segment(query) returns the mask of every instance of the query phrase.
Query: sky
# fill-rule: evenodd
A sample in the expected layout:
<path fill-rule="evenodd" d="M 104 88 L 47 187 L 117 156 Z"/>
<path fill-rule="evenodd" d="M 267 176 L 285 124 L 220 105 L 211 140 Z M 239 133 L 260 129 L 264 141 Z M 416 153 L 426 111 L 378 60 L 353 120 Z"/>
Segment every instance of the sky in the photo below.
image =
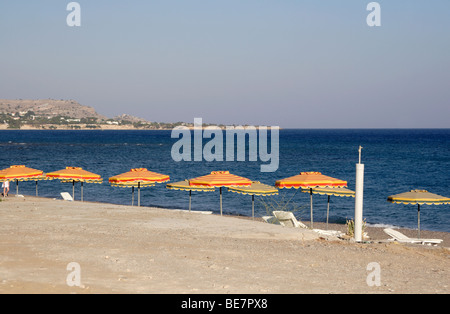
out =
<path fill-rule="evenodd" d="M 288 128 L 450 128 L 450 0 L 399 0 L 379 1 L 381 26 L 369 27 L 366 20 L 371 11 L 367 11 L 368 0 L 182 0 L 91 0 L 77 1 L 81 8 L 81 27 L 66 25 L 68 0 L 16 0 L 0 2 L 0 99 L 72 99 L 96 109 L 98 113 L 111 117 L 125 113 L 160 122 L 193 122 L 195 118 L 202 118 L 204 123 L 264 125 Z"/>

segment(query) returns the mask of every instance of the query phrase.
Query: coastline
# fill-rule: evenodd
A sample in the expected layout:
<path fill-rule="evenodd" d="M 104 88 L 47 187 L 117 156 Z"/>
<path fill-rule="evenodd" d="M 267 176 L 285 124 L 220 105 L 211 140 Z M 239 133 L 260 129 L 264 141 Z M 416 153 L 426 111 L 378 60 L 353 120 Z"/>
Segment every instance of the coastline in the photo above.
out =
<path fill-rule="evenodd" d="M 90 128 L 82 127 L 78 129 L 71 128 L 67 127 L 55 126 L 57 128 L 49 128 L 53 125 L 50 125 L 45 128 L 40 128 L 34 127 L 24 126 L 19 129 L 11 129 L 7 127 L 0 125 L 0 131 L 94 131 L 117 130 L 124 130 L 128 131 L 137 130 L 161 131 L 166 130 L 172 130 L 172 128 L 163 128 L 159 129 L 153 128 L 136 128 L 132 126 L 111 126 L 103 125 L 99 128 Z"/>
<path fill-rule="evenodd" d="M 423 231 L 423 237 L 445 236 L 443 246 L 431 246 L 400 244 L 382 241 L 390 238 L 378 227 L 367 227 L 373 243 L 354 243 L 334 238 L 323 238 L 313 231 L 268 224 L 246 217 L 210 215 L 147 207 L 134 207 L 102 203 L 74 202 L 26 196 L 22 197 L 8 197 L 0 206 L 2 227 L 0 231 L 0 293 L 190 293 L 195 294 L 216 293 L 220 294 L 237 293 L 277 294 L 320 293 L 449 293 L 450 265 L 448 244 L 449 234 Z M 67 286 L 67 265 L 73 261 L 81 266 L 81 286 Z M 381 270 L 381 286 L 369 286 L 366 281 L 368 263 L 379 263 Z M 330 229 L 346 228 L 342 225 L 330 225 Z M 322 223 L 315 223 L 315 227 L 325 229 Z"/>

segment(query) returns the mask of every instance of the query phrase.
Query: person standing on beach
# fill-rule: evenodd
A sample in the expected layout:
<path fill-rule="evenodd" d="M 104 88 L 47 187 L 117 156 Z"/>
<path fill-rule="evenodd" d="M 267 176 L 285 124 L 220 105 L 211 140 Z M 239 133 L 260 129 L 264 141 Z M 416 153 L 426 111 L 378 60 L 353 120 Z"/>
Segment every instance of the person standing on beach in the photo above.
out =
<path fill-rule="evenodd" d="M 8 196 L 9 190 L 9 181 L 4 181 L 2 185 L 3 191 L 3 195 L 4 197 Z"/>

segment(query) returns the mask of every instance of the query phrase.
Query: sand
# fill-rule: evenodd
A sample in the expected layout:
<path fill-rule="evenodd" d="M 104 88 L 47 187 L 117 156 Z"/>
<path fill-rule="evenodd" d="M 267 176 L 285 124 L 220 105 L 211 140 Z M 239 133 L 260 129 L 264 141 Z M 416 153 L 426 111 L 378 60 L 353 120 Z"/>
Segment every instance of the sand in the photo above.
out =
<path fill-rule="evenodd" d="M 268 224 L 261 221 L 228 216 L 211 215 L 145 207 L 135 207 L 106 204 L 73 202 L 31 197 L 18 198 L 10 196 L 0 204 L 0 293 L 68 293 L 91 294 L 127 293 L 182 294 L 233 294 L 368 293 L 433 293 L 446 294 L 450 292 L 450 238 L 448 233 L 422 232 L 423 236 L 444 239 L 444 244 L 435 247 L 382 242 L 389 237 L 380 228 L 368 228 L 371 243 L 355 243 L 335 238 L 322 238 L 313 231 Z M 78 268 L 66 268 L 72 261 L 79 265 L 80 273 L 74 273 Z M 80 279 L 79 286 L 69 286 L 75 277 Z M 415 230 L 400 230 L 411 236 L 417 235 Z M 323 224 L 315 223 L 315 227 L 324 228 Z M 331 225 L 336 230 L 345 226 Z M 372 265 L 379 266 L 379 270 L 368 267 Z M 372 280 L 379 277 L 379 283 Z"/>

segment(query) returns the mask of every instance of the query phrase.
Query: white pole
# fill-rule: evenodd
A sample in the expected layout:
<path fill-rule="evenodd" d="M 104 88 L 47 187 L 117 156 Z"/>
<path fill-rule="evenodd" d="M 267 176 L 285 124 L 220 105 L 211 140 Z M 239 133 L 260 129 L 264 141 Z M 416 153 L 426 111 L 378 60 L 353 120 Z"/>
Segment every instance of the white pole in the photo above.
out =
<path fill-rule="evenodd" d="M 138 207 L 140 207 L 140 182 L 138 182 Z"/>
<path fill-rule="evenodd" d="M 362 147 L 360 145 L 359 150 L 359 162 L 356 166 L 356 178 L 355 201 L 355 206 L 354 237 L 356 242 L 362 242 L 362 228 L 363 206 L 363 201 L 364 179 L 364 164 L 361 164 L 361 151 Z"/>

